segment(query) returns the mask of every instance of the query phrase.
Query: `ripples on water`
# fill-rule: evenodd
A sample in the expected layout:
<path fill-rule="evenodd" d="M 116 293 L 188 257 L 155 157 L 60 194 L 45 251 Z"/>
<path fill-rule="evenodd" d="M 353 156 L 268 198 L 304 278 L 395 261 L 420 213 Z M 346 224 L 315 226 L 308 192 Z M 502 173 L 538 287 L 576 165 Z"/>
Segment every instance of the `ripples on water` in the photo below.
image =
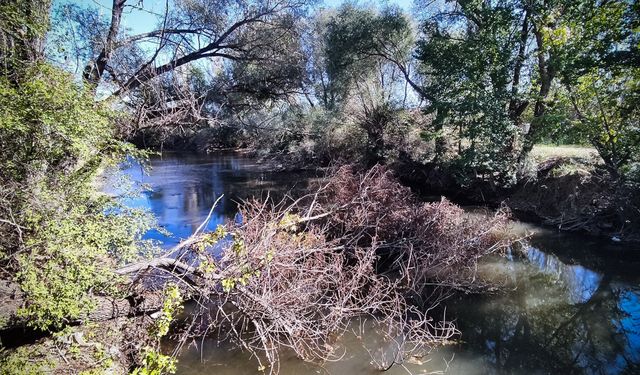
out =
<path fill-rule="evenodd" d="M 485 277 L 501 281 L 505 286 L 505 292 L 486 296 L 458 296 L 447 302 L 447 316 L 454 319 L 463 333 L 459 344 L 435 349 L 429 357 L 408 362 L 405 369 L 398 366 L 391 369 L 387 374 L 425 373 L 442 370 L 452 374 L 548 374 L 583 373 L 606 374 L 640 374 L 640 275 L 639 249 L 614 245 L 580 236 L 561 234 L 526 226 L 537 233 L 530 238 L 530 244 L 510 260 L 503 258 L 487 258 L 480 269 Z M 152 172 L 146 177 L 139 167 L 133 166 L 124 171 L 138 184 L 147 184 L 153 189 L 136 198 L 129 198 L 126 204 L 150 209 L 157 217 L 160 225 L 170 233 L 151 232 L 146 235 L 170 246 L 189 236 L 203 221 L 213 203 L 223 193 L 225 197 L 216 208 L 208 225 L 209 230 L 234 217 L 238 200 L 254 196 L 281 196 L 288 191 L 306 188 L 309 175 L 262 172 L 252 159 L 231 154 L 209 156 L 169 155 L 151 159 Z M 247 355 L 213 339 L 206 339 L 198 345 L 188 348 L 180 358 L 178 374 L 255 374 L 257 366 Z M 303 362 L 283 352 L 281 374 L 379 374 L 369 363 L 371 359 L 355 337 L 348 335 L 340 343 L 347 353 L 343 360 L 320 367 Z M 376 338 L 371 334 L 363 339 L 373 348 Z"/>

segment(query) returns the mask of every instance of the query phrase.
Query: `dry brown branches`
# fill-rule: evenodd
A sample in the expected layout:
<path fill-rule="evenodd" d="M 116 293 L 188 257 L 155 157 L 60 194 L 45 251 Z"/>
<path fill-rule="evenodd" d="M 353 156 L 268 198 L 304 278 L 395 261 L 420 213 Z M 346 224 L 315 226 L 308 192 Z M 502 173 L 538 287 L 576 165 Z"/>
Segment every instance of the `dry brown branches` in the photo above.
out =
<path fill-rule="evenodd" d="M 507 245 L 496 233 L 505 222 L 505 215 L 501 213 L 492 218 L 474 219 L 447 201 L 425 204 L 419 202 L 380 166 L 360 175 L 347 168 L 340 169 L 317 192 L 299 199 L 272 204 L 256 201 L 245 202 L 241 208 L 243 224 L 220 226 L 216 232 L 202 234 L 172 262 L 157 263 L 180 278 L 197 298 L 183 331 L 179 347 L 191 338 L 214 333 L 222 340 L 229 339 L 255 355 L 261 368 L 278 371 L 278 356 L 281 349 L 289 348 L 304 360 L 320 362 L 340 358 L 340 353 L 334 353 L 335 341 L 348 330 L 354 318 L 366 320 L 396 345 L 398 354 L 393 362 L 400 362 L 409 355 L 419 355 L 458 334 L 454 325 L 443 317 L 433 318 L 429 313 L 446 295 L 451 288 L 468 288 L 472 283 L 475 266 L 479 257 Z"/>

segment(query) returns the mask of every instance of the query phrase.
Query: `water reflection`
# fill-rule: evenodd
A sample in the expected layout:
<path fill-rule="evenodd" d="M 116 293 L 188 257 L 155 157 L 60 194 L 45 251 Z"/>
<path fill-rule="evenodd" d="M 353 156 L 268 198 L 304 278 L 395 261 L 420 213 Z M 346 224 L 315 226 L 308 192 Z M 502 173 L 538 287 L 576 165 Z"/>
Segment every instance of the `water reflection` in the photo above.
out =
<path fill-rule="evenodd" d="M 556 276 L 566 288 L 568 295 L 568 301 L 572 303 L 582 303 L 588 301 L 596 291 L 602 278 L 602 275 L 580 265 L 570 265 L 563 263 L 554 255 L 545 253 L 534 247 L 530 246 L 523 250 L 527 260 L 537 267 L 541 271 Z"/>
<path fill-rule="evenodd" d="M 512 259 L 498 258 L 486 259 L 481 269 L 485 277 L 506 282 L 505 292 L 481 296 L 459 296 L 447 302 L 447 316 L 453 317 L 463 333 L 459 344 L 437 348 L 426 358 L 406 364 L 406 368 L 394 367 L 386 374 L 426 373 L 440 371 L 455 374 L 640 374 L 640 270 L 639 250 L 584 237 L 563 234 L 528 226 L 535 233 L 530 239 L 530 245 Z M 233 219 L 236 209 L 235 200 L 251 196 L 281 193 L 292 188 L 305 186 L 306 176 L 262 173 L 251 159 L 228 154 L 208 157 L 186 156 L 168 156 L 152 159 L 151 175 L 144 176 L 139 167 L 128 168 L 126 172 L 139 185 L 145 182 L 153 188 L 141 197 L 128 199 L 128 204 L 149 209 L 157 215 L 160 225 L 171 233 L 171 237 L 155 232 L 147 236 L 163 241 L 168 246 L 191 234 L 202 222 L 214 201 L 224 192 L 225 197 L 216 208 L 208 227 Z M 178 374 L 257 374 L 257 364 L 248 355 L 214 339 L 206 339 L 191 347 L 180 357 Z M 342 360 L 318 366 L 303 362 L 286 353 L 282 355 L 281 374 L 379 374 L 370 363 L 370 358 L 358 339 L 348 334 L 341 342 L 347 354 Z M 363 341 L 371 343 L 374 336 L 365 336 Z"/>
<path fill-rule="evenodd" d="M 151 170 L 148 175 L 135 163 L 125 169 L 124 173 L 132 179 L 136 189 L 147 185 L 151 190 L 143 191 L 142 196 L 126 198 L 126 203 L 131 206 L 146 208 L 152 211 L 157 218 L 159 224 L 168 234 L 155 231 L 147 232 L 147 238 L 159 240 L 167 247 L 174 245 L 194 232 L 202 223 L 217 198 L 224 193 L 224 197 L 217 205 L 206 228 L 213 229 L 235 214 L 239 200 L 255 196 L 266 196 L 277 197 L 292 189 L 301 189 L 305 187 L 309 176 L 302 174 L 264 173 L 253 159 L 236 154 L 229 153 L 212 156 L 186 155 L 166 155 L 150 159 Z"/>
<path fill-rule="evenodd" d="M 473 363 L 482 368 L 481 373 L 515 373 L 519 374 L 538 373 L 562 373 L 625 374 L 638 373 L 640 360 L 639 332 L 640 328 L 639 290 L 637 282 L 630 284 L 616 275 L 614 270 L 597 272 L 580 265 L 563 263 L 558 257 L 529 246 L 523 253 L 526 259 L 524 266 L 505 265 L 513 277 L 513 291 L 503 295 L 459 298 L 451 307 L 458 320 L 464 342 L 455 350 L 464 357 L 483 358 Z M 453 373 L 467 373 L 464 359 L 460 365 L 453 364 Z M 493 273 L 500 267 L 491 267 Z"/>

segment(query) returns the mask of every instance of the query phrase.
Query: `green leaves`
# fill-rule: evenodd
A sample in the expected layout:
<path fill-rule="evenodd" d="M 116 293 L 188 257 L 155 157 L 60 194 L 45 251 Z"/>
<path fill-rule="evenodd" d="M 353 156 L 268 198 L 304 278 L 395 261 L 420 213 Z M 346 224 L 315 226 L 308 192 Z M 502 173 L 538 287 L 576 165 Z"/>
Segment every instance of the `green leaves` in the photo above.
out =
<path fill-rule="evenodd" d="M 25 293 L 26 303 L 19 312 L 30 326 L 44 330 L 60 327 L 72 321 L 83 319 L 94 308 L 93 295 L 116 295 L 120 280 L 112 271 L 117 264 L 135 259 L 145 252 L 153 251 L 154 244 L 141 238 L 155 223 L 150 214 L 125 207 L 97 192 L 94 183 L 101 170 L 108 166 L 115 166 L 132 148 L 125 143 L 116 140 L 111 120 L 112 111 L 93 101 L 92 95 L 74 82 L 71 76 L 47 65 L 35 65 L 25 72 L 27 80 L 17 85 L 4 80 L 0 81 L 0 146 L 5 151 L 0 158 L 0 193 L 12 199 L 0 202 L 0 216 L 12 215 L 21 228 L 21 233 L 4 233 L 0 242 L 0 257 Z"/>
<path fill-rule="evenodd" d="M 156 337 L 159 338 L 164 337 L 169 331 L 170 326 L 176 315 L 183 309 L 183 298 L 179 289 L 175 284 L 168 284 L 164 291 L 164 299 L 163 306 L 160 312 L 160 316 L 155 323 L 154 332 Z"/>
<path fill-rule="evenodd" d="M 341 7 L 336 14 L 332 16 L 326 25 L 324 40 L 324 58 L 331 97 L 335 100 L 329 104 L 329 109 L 347 99 L 349 91 L 356 82 L 365 80 L 388 56 L 401 62 L 409 53 L 413 44 L 412 32 L 409 19 L 397 8 L 388 7 L 378 11 L 348 4 Z"/>
<path fill-rule="evenodd" d="M 522 100 L 520 91 L 509 88 L 517 69 L 517 58 L 518 38 L 513 37 L 513 30 L 517 30 L 522 19 L 519 9 L 509 2 L 500 2 L 495 5 L 481 2 L 459 1 L 460 11 L 435 15 L 423 24 L 424 36 L 419 42 L 417 56 L 421 64 L 421 70 L 425 78 L 424 91 L 433 96 L 425 111 L 435 114 L 432 133 L 437 135 L 436 144 L 457 145 L 455 155 L 449 160 L 443 160 L 447 150 L 436 150 L 441 161 L 451 161 L 457 170 L 460 182 L 465 184 L 478 177 L 497 179 L 499 184 L 509 184 L 515 168 L 515 154 L 512 146 L 518 134 L 517 119 L 511 118 L 509 110 L 512 101 Z"/>
<path fill-rule="evenodd" d="M 117 144 L 113 139 L 114 133 L 109 120 L 111 115 L 108 109 L 95 103 L 90 95 L 74 83 L 71 76 L 47 65 L 40 65 L 31 68 L 27 75 L 31 78 L 17 87 L 6 81 L 0 83 L 0 106 L 6 111 L 0 118 L 0 145 L 11 152 L 0 160 L 0 177 L 9 177 L 19 180 L 24 180 L 33 168 L 39 168 L 41 176 L 61 170 L 78 161 L 87 162 L 96 154 Z"/>
<path fill-rule="evenodd" d="M 433 133 L 442 134 L 435 144 L 458 144 L 453 160 L 462 175 L 477 175 L 478 170 L 484 169 L 484 174 L 508 177 L 535 141 L 543 140 L 559 142 L 563 140 L 582 143 L 588 139 L 598 150 L 609 168 L 614 172 L 631 160 L 637 149 L 637 67 L 640 63 L 638 26 L 640 22 L 637 4 L 625 1 L 598 2 L 587 0 L 576 1 L 562 0 L 545 2 L 512 0 L 496 2 L 466 1 L 459 0 L 426 20 L 423 26 L 424 36 L 418 45 L 418 57 L 424 77 L 424 91 L 432 95 L 426 111 L 435 114 Z"/>
<path fill-rule="evenodd" d="M 638 108 L 640 104 L 640 71 L 639 67 L 640 57 L 637 45 L 640 35 L 637 29 L 640 19 L 634 4 L 624 1 L 613 1 L 601 3 L 586 1 L 565 3 L 565 11 L 558 19 L 555 31 L 566 30 L 570 36 L 561 43 L 554 42 L 552 37 L 547 38 L 556 60 L 562 85 L 559 95 L 569 108 L 566 124 L 578 129 L 596 148 L 610 171 L 617 175 L 640 154 L 640 129 Z"/>
<path fill-rule="evenodd" d="M 176 366 L 177 360 L 170 356 L 164 355 L 160 352 L 152 348 L 148 347 L 144 350 L 142 366 L 134 369 L 131 375 L 154 375 L 171 374 L 175 373 L 177 369 Z"/>

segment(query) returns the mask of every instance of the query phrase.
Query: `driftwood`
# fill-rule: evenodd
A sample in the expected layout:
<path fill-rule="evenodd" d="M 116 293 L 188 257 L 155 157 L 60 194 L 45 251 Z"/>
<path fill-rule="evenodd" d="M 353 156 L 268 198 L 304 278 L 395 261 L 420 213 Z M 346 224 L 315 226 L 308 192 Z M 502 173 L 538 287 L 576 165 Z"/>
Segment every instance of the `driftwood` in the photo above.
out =
<path fill-rule="evenodd" d="M 130 264 L 115 271 L 117 275 L 125 275 L 137 273 L 152 268 L 161 268 L 173 271 L 192 274 L 198 274 L 198 270 L 194 267 L 187 264 L 177 259 L 164 257 L 139 262 Z"/>

